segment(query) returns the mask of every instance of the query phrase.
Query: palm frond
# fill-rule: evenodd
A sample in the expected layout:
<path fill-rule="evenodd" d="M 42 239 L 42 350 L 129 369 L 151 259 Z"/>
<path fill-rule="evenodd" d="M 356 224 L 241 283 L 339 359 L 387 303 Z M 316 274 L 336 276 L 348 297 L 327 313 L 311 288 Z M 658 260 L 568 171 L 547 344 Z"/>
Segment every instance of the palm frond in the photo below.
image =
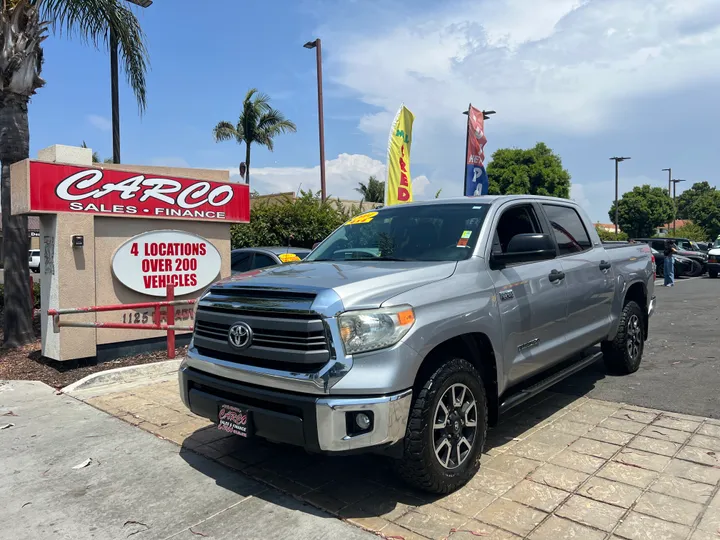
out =
<path fill-rule="evenodd" d="M 109 45 L 109 31 L 113 32 L 117 40 L 121 59 L 128 81 L 135 95 L 141 114 L 146 108 L 146 81 L 145 77 L 149 63 L 147 50 L 145 45 L 146 37 L 135 14 L 118 0 L 33 0 L 39 7 L 42 18 L 47 21 L 51 21 L 54 30 L 60 34 L 66 33 L 71 36 L 76 36 L 98 48 Z"/>
<path fill-rule="evenodd" d="M 213 136 L 216 142 L 231 140 L 236 140 L 240 143 L 242 139 L 238 137 L 238 132 L 235 126 L 229 122 L 225 121 L 222 121 L 217 124 L 213 130 Z"/>

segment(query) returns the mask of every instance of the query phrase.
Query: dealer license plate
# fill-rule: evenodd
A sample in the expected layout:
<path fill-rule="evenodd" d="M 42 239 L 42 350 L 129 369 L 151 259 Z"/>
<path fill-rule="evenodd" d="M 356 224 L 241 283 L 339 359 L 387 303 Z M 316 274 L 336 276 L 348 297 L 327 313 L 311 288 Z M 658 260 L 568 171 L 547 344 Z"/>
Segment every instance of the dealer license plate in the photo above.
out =
<path fill-rule="evenodd" d="M 218 420 L 218 429 L 225 432 L 241 436 L 246 438 L 252 435 L 252 427 L 251 412 L 245 409 L 240 408 L 233 405 L 223 404 L 219 407 Z"/>

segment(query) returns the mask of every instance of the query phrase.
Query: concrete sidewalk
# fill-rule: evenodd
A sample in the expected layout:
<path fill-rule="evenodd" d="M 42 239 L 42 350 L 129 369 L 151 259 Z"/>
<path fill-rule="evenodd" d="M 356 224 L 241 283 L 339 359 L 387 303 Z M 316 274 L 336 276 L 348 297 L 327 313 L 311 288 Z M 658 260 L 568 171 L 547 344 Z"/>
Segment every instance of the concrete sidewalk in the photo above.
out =
<path fill-rule="evenodd" d="M 93 396 L 92 391 L 83 396 L 90 404 L 240 472 L 225 472 L 225 480 L 238 482 L 247 476 L 269 484 L 366 529 L 403 540 L 436 539 L 469 540 L 473 538 L 551 540 L 578 538 L 585 540 L 708 540 L 720 538 L 720 421 L 549 392 L 536 397 L 490 432 L 480 472 L 466 487 L 445 498 L 415 492 L 396 479 L 385 460 L 371 456 L 332 458 L 309 455 L 298 449 L 228 436 L 188 412 L 180 400 L 176 381 L 165 381 L 114 393 Z"/>
<path fill-rule="evenodd" d="M 195 540 L 199 538 L 222 539 L 255 539 L 288 538 L 362 540 L 373 536 L 204 457 L 179 447 L 70 397 L 61 395 L 42 383 L 0 381 L 0 428 L 13 424 L 0 430 L 0 540 L 72 539 Z"/>

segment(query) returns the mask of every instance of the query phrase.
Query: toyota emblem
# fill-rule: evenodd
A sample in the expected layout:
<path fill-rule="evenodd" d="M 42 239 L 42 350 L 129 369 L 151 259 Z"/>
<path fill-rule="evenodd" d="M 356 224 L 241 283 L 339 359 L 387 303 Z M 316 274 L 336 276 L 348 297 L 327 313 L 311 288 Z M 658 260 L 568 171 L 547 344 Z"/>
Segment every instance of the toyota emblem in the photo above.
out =
<path fill-rule="evenodd" d="M 228 341 L 231 346 L 237 349 L 245 349 L 251 346 L 253 334 L 251 327 L 242 321 L 231 326 L 228 333 Z"/>

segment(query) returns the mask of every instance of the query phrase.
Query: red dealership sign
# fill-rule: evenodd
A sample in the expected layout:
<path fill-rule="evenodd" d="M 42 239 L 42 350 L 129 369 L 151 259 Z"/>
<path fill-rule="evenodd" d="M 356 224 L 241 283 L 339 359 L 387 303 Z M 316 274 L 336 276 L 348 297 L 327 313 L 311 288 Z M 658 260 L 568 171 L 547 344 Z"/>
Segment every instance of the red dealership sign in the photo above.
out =
<path fill-rule="evenodd" d="M 50 163 L 29 161 L 29 213 L 78 213 L 125 217 L 133 217 L 231 222 L 250 222 L 249 188 L 246 184 L 228 183 L 161 176 L 94 167 L 82 167 Z"/>

